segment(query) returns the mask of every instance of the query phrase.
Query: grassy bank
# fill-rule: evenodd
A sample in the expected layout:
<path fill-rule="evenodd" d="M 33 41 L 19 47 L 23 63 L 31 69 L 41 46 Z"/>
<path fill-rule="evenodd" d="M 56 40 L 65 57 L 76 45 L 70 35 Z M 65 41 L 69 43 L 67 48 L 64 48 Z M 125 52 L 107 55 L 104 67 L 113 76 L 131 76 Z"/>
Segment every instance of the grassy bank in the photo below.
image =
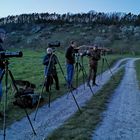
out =
<path fill-rule="evenodd" d="M 138 81 L 139 87 L 140 89 L 140 60 L 137 60 L 135 63 L 136 69 L 137 79 Z"/>
<path fill-rule="evenodd" d="M 91 137 L 93 133 L 93 131 L 96 127 L 97 125 L 102 119 L 101 115 L 104 110 L 106 109 L 107 105 L 108 102 L 115 89 L 116 89 L 122 78 L 124 74 L 124 69 L 115 74 L 115 80 L 111 79 L 107 84 L 105 84 L 103 88 L 93 97 L 92 98 L 82 109 L 82 113 L 81 114 L 78 112 L 65 122 L 66 123 L 59 128 L 54 131 L 46 140 L 72 140 L 89 140 Z"/>
<path fill-rule="evenodd" d="M 9 61 L 9 68 L 12 72 L 13 75 L 15 79 L 26 80 L 30 81 L 32 83 L 36 84 L 35 94 L 36 93 L 40 93 L 41 91 L 44 79 L 44 66 L 42 65 L 42 61 L 43 57 L 45 54 L 45 50 L 34 50 L 24 49 L 23 52 L 23 57 L 21 58 L 10 58 Z M 23 110 L 23 109 L 13 105 L 14 97 L 14 89 L 11 88 L 11 81 L 9 78 L 8 82 L 8 86 L 9 88 L 7 104 L 6 113 L 8 115 L 7 122 L 7 126 L 15 121 L 19 120 L 26 115 L 25 114 Z M 54 100 L 59 97 L 66 93 L 68 91 L 64 85 L 66 83 L 59 66 L 57 66 L 58 70 L 58 74 L 60 82 L 60 91 L 56 91 L 53 84 L 51 91 L 51 100 Z M 66 75 L 65 61 L 64 52 L 62 52 L 56 51 L 55 53 L 58 57 L 60 63 L 65 75 Z M 118 55 L 108 55 L 107 57 L 106 55 L 109 64 L 112 65 L 115 61 L 119 59 L 121 57 Z M 88 60 L 86 56 L 84 59 L 84 67 L 86 71 L 87 73 L 88 71 Z M 44 104 L 48 102 L 48 95 L 45 91 L 43 94 L 44 100 Z M 102 59 L 99 63 L 99 66 L 98 73 L 102 72 L 101 71 Z M 79 85 L 82 81 L 82 73 L 80 73 L 79 76 Z M 5 90 L 4 83 L 4 79 L 2 80 L 3 84 L 3 96 L 5 96 Z M 0 111 L 3 111 L 3 99 L 0 105 Z M 105 63 L 103 71 L 107 69 L 108 67 Z M 35 110 L 33 109 L 28 109 L 28 111 L 29 113 Z M 0 127 L 1 127 L 3 122 L 1 120 L 0 123 Z"/>

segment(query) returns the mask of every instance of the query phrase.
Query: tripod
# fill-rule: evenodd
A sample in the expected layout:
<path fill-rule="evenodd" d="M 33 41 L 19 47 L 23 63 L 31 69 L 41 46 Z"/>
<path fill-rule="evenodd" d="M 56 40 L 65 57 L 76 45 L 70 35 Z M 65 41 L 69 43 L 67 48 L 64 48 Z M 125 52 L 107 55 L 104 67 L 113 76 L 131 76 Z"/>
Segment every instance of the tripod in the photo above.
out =
<path fill-rule="evenodd" d="M 49 60 L 47 72 L 46 73 L 50 72 L 49 71 L 50 66 L 51 68 L 51 63 L 54 56 L 56 58 L 57 64 L 58 64 L 62 74 L 67 84 L 67 82 L 68 82 L 64 74 L 64 72 L 59 61 L 57 56 L 53 53 L 52 53 Z M 75 97 L 71 88 L 69 90 L 72 95 L 73 98 L 80 113 L 81 113 L 81 110 Z M 35 121 L 36 117 L 38 110 L 40 102 L 40 98 L 39 98 L 38 104 L 37 105 L 35 114 L 34 119 Z M 40 95 L 41 98 L 41 96 L 44 90 L 45 84 L 46 80 L 47 82 L 47 77 L 46 76 L 44 82 Z M 49 91 L 49 106 L 50 108 L 51 95 Z"/>
<path fill-rule="evenodd" d="M 12 83 L 16 91 L 18 92 L 18 88 L 17 87 L 13 76 L 11 71 L 10 71 L 8 66 L 9 64 L 8 60 L 6 59 L 4 60 L 5 64 L 5 67 L 2 72 L 2 74 L 0 78 L 0 80 L 1 82 L 5 74 L 5 94 L 4 98 L 5 96 L 4 101 L 4 115 L 3 128 L 4 132 L 3 137 L 4 135 L 4 140 L 5 140 L 6 136 L 6 108 L 7 102 L 8 88 L 8 76 L 10 76 Z M 26 108 L 23 107 L 28 120 L 30 124 L 33 131 L 34 135 L 36 135 L 36 133 L 34 129 L 31 121 L 27 111 Z M 20 99 L 22 102 L 21 96 Z"/>
<path fill-rule="evenodd" d="M 104 55 L 106 55 L 104 51 L 102 53 L 102 59 L 101 72 L 101 79 L 102 81 L 102 76 L 104 65 L 105 61 L 111 74 L 114 80 L 115 80 L 113 73 L 111 70 L 110 65 L 107 60 L 106 56 Z"/>
<path fill-rule="evenodd" d="M 78 82 L 79 72 L 82 71 L 83 83 L 85 83 L 85 77 L 87 77 L 86 70 L 84 69 L 83 62 L 83 57 L 81 57 L 82 64 L 80 64 L 79 57 L 79 53 L 77 53 L 75 54 L 76 60 L 75 66 L 76 74 L 76 87 L 78 87 Z M 94 94 L 92 89 L 90 85 L 89 87 L 90 89 L 92 94 Z M 79 91 L 77 90 L 76 90 L 77 92 Z M 85 89 L 85 86 L 84 87 Z"/>
<path fill-rule="evenodd" d="M 41 99 L 41 97 L 42 95 L 47 82 L 47 76 L 46 76 L 43 83 L 43 85 L 40 93 L 38 102 L 36 108 L 34 119 L 34 121 L 35 121 L 38 110 Z M 54 54 L 52 53 L 49 60 L 48 67 L 46 74 L 46 75 L 48 74 L 51 63 L 52 59 Z M 51 94 L 52 93 L 48 92 L 49 96 L 49 105 L 48 105 L 50 108 L 50 102 Z"/>

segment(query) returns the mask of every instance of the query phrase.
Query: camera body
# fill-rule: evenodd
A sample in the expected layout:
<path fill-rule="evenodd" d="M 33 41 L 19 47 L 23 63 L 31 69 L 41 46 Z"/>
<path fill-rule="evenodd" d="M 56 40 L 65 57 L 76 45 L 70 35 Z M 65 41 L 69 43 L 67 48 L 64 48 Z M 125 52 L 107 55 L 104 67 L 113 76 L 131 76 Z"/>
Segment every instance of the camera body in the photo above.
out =
<path fill-rule="evenodd" d="M 55 42 L 50 42 L 48 43 L 48 47 L 60 47 L 60 42 L 58 41 L 53 41 Z"/>
<path fill-rule="evenodd" d="M 79 48 L 74 48 L 74 52 L 75 54 L 79 53 Z"/>
<path fill-rule="evenodd" d="M 20 51 L 16 52 L 0 52 L 0 59 L 2 59 L 14 57 L 22 57 L 23 55 L 24 54 Z"/>

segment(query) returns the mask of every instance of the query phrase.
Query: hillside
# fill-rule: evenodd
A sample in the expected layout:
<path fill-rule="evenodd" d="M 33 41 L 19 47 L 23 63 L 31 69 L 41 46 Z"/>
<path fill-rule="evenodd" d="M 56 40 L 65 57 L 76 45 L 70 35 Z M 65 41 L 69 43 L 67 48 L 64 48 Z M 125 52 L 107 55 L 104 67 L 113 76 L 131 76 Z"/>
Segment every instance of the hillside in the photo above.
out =
<path fill-rule="evenodd" d="M 77 14 L 73 15 L 65 14 L 66 15 L 50 14 L 46 13 L 42 14 L 37 14 L 14 16 L 8 17 L 4 19 L 0 19 L 0 27 L 6 28 L 7 34 L 7 38 L 5 46 L 8 48 L 20 48 L 18 49 L 27 48 L 46 48 L 49 42 L 60 41 L 61 45 L 61 49 L 67 47 L 71 39 L 77 41 L 79 45 L 96 43 L 106 47 L 111 47 L 115 53 L 121 53 L 121 54 L 125 53 L 138 54 L 140 53 L 139 48 L 140 29 L 139 20 L 139 16 L 133 15 L 131 13 L 127 14 L 120 14 L 116 13 L 111 15 L 108 15 L 104 13 L 97 13 L 91 12 L 86 14 Z"/>
<path fill-rule="evenodd" d="M 134 108 L 139 108 L 139 102 L 135 102 L 140 95 L 135 96 L 135 93 L 138 93 L 136 76 L 134 71 L 136 67 L 132 64 L 138 59 L 133 58 L 123 59 L 115 63 L 120 58 L 126 57 L 126 55 L 116 55 L 119 54 L 124 54 L 139 55 L 140 51 L 139 47 L 140 41 L 140 25 L 136 24 L 140 18 L 134 19 L 133 15 L 131 19 L 127 17 L 125 21 L 126 14 L 122 19 L 118 20 L 109 19 L 101 13 L 94 17 L 92 12 L 92 14 L 78 15 L 66 16 L 52 15 L 55 19 L 44 18 L 44 14 L 40 19 L 40 15 L 37 15 L 37 20 L 35 15 L 28 15 L 13 17 L 8 17 L 4 19 L 0 19 L 0 27 L 4 28 L 7 32 L 7 37 L 4 43 L 5 48 L 12 51 L 19 50 L 23 51 L 24 57 L 17 59 L 12 58 L 9 62 L 10 69 L 16 79 L 28 80 L 36 85 L 35 93 L 42 95 L 44 100 L 40 105 L 37 121 L 33 121 L 34 113 L 34 108 L 30 109 L 27 109 L 38 137 L 34 137 L 29 125 L 23 109 L 13 105 L 14 97 L 11 80 L 9 78 L 8 89 L 8 99 L 6 93 L 2 101 L 3 101 L 0 108 L 2 110 L 5 102 L 7 105 L 6 115 L 7 115 L 5 126 L 7 126 L 6 137 L 14 140 L 17 139 L 31 139 L 33 138 L 39 140 L 38 138 L 43 139 L 47 138 L 49 133 L 55 130 L 49 138 L 58 136 L 61 140 L 63 134 L 67 134 L 63 137 L 76 138 L 91 138 L 93 131 L 102 119 L 102 112 L 106 109 L 106 105 L 110 102 L 109 97 L 114 94 L 117 87 L 123 83 L 123 85 L 116 94 L 119 95 L 119 99 L 124 95 L 123 97 L 127 96 L 129 98 L 123 98 L 123 100 L 117 100 L 117 105 L 121 105 L 123 106 L 124 101 L 136 103 L 130 115 L 140 115 L 139 111 Z M 77 108 L 74 104 L 73 98 L 70 98 L 71 95 L 66 87 L 65 74 L 66 76 L 65 57 L 65 53 L 64 51 L 69 44 L 70 40 L 74 40 L 78 42 L 78 46 L 88 44 L 86 45 L 91 45 L 95 43 L 108 48 L 111 48 L 113 55 L 106 55 L 107 61 L 104 56 L 102 56 L 98 66 L 98 75 L 97 79 L 99 86 L 94 86 L 90 88 L 85 85 L 82 75 L 79 70 L 79 85 L 73 92 L 83 113 L 77 112 Z M 47 92 L 43 91 L 44 85 L 44 65 L 42 65 L 42 59 L 45 54 L 45 50 L 50 42 L 56 43 L 56 41 L 60 42 L 60 46 L 56 52 L 60 61 L 61 65 L 57 65 L 58 72 L 58 76 L 60 80 L 60 90 L 56 91 L 54 84 L 51 89 L 50 95 Z M 84 57 L 83 65 L 87 73 L 88 70 L 87 57 Z M 3 121 L 0 122 L 0 140 L 4 136 L 2 131 Z M 126 69 L 124 79 L 122 79 L 125 70 L 119 71 L 121 67 Z M 48 107 L 49 99 L 51 94 L 51 108 Z M 126 105 L 126 108 L 120 112 L 129 112 Z M 74 83 L 76 86 L 76 78 L 77 74 L 75 72 Z M 118 94 L 119 91 L 124 91 L 123 94 Z M 134 125 L 139 119 L 135 121 L 133 117 Z M 92 88 L 95 95 L 91 94 Z M 133 80 L 134 85 L 130 86 Z M 6 88 L 2 88 L 4 93 Z M 98 94 L 95 94 L 97 90 L 99 90 Z M 4 78 L 2 83 L 5 84 Z M 134 127 L 130 125 L 130 129 Z M 129 90 L 129 87 L 134 89 Z M 130 122 L 127 120 L 126 124 Z M 138 129 L 136 126 L 134 130 Z M 118 71 L 120 73 L 114 73 Z M 131 96 L 132 92 L 134 96 Z M 7 98 L 7 101 L 3 100 Z M 121 104 L 118 101 L 121 101 Z M 114 118 L 116 113 L 115 111 Z"/>

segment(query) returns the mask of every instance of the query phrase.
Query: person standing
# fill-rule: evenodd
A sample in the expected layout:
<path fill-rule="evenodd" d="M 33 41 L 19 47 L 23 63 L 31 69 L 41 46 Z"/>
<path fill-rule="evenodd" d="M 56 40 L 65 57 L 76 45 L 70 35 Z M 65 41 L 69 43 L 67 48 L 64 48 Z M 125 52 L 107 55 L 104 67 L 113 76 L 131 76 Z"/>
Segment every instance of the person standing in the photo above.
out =
<path fill-rule="evenodd" d="M 99 50 L 97 45 L 93 45 L 95 46 L 89 48 L 88 51 L 85 52 L 81 55 L 83 56 L 87 55 L 89 58 L 89 74 L 87 80 L 87 86 L 90 86 L 90 80 L 92 80 L 92 85 L 98 86 L 96 83 L 96 79 L 98 64 L 99 59 L 100 61 L 101 55 L 101 51 Z"/>
<path fill-rule="evenodd" d="M 74 48 L 76 48 L 76 42 L 75 41 L 71 41 L 70 46 L 67 48 L 65 56 L 66 58 L 66 62 L 67 76 L 67 80 L 68 88 L 70 88 L 75 89 L 72 84 L 73 77 L 74 75 L 74 71 L 75 57 Z"/>
<path fill-rule="evenodd" d="M 52 48 L 47 48 L 46 53 L 47 51 L 47 53 L 44 58 L 43 61 L 44 66 L 45 64 L 45 73 L 46 83 L 45 81 L 46 91 L 48 92 L 50 91 L 50 87 L 53 83 L 53 79 L 55 80 L 56 88 L 56 90 L 59 90 L 59 80 L 57 75 L 56 66 L 55 66 L 57 63 L 57 58 L 55 54 L 53 54 L 53 52 Z"/>
<path fill-rule="evenodd" d="M 91 78 L 92 80 L 92 84 L 94 87 L 94 85 L 98 86 L 96 83 L 97 69 L 98 65 L 98 61 L 99 61 L 101 57 L 100 52 L 100 50 L 98 50 L 98 46 L 96 44 L 94 47 L 90 49 L 88 54 L 89 58 L 89 74 L 87 82 L 87 85 L 91 84 L 90 83 Z"/>

